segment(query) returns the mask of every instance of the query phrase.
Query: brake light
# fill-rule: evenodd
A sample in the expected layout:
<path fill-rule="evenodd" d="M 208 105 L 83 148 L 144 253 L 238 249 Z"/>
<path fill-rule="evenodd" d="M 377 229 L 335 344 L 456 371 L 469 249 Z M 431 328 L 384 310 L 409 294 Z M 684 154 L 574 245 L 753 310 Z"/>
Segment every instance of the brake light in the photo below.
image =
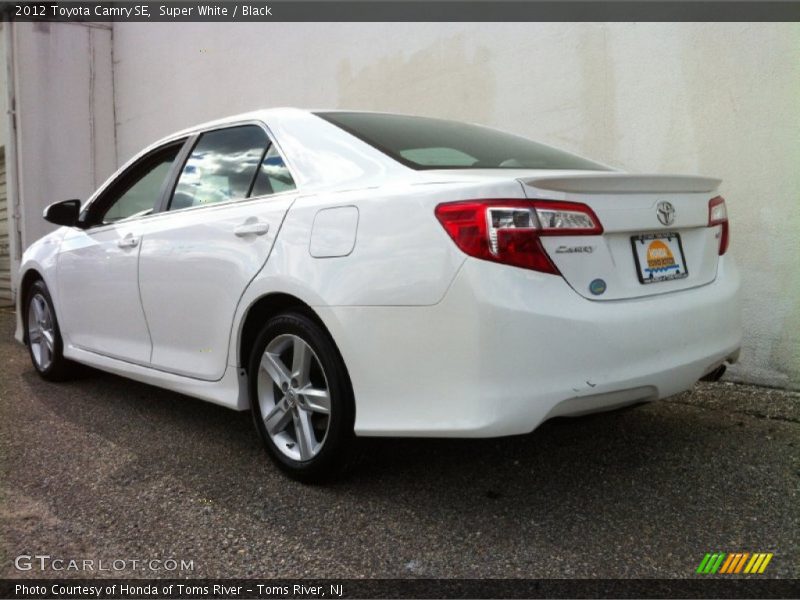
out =
<path fill-rule="evenodd" d="M 708 227 L 721 226 L 719 246 L 719 255 L 724 255 L 727 250 L 729 243 L 729 223 L 725 201 L 721 196 L 717 196 L 709 201 L 709 216 Z"/>
<path fill-rule="evenodd" d="M 560 274 L 543 247 L 540 240 L 541 236 L 564 235 L 599 235 L 604 231 L 594 212 L 586 205 L 572 202 L 512 200 L 482 200 L 439 204 L 435 210 L 436 216 L 448 234 L 462 251 L 472 257 L 553 274 Z"/>

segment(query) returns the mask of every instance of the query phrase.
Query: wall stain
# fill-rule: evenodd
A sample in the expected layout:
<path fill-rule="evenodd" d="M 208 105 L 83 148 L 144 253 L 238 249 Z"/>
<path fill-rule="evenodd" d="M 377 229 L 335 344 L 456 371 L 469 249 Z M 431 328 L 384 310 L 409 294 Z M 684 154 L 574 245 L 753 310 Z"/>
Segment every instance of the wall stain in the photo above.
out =
<path fill-rule="evenodd" d="M 347 58 L 340 62 L 337 74 L 339 107 L 352 109 L 407 113 L 412 106 L 414 114 L 475 122 L 491 122 L 496 91 L 496 81 L 491 65 L 492 54 L 488 48 L 481 46 L 468 49 L 466 35 L 460 33 L 432 44 L 408 56 L 402 52 L 383 56 L 374 63 L 355 71 Z"/>
<path fill-rule="evenodd" d="M 616 117 L 617 90 L 613 63 L 610 54 L 607 28 L 603 25 L 598 25 L 585 30 L 578 39 L 577 46 L 578 63 L 581 73 L 581 82 L 582 90 L 574 96 L 583 105 L 580 109 L 584 119 L 585 126 L 581 128 L 582 140 L 579 145 L 582 154 L 589 157 L 602 157 L 607 163 L 612 163 L 616 157 L 615 150 L 619 136 Z"/>

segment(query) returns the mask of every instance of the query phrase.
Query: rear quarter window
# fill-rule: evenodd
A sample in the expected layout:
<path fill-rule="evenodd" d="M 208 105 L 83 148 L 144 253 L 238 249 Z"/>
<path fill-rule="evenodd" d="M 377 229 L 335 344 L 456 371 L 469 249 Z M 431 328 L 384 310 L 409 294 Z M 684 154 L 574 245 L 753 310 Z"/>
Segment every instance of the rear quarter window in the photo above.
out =
<path fill-rule="evenodd" d="M 608 171 L 605 166 L 558 149 L 512 134 L 477 125 L 433 118 L 377 113 L 341 112 L 317 112 L 316 115 L 337 126 L 405 165 L 415 169 L 520 169 L 585 170 Z"/>

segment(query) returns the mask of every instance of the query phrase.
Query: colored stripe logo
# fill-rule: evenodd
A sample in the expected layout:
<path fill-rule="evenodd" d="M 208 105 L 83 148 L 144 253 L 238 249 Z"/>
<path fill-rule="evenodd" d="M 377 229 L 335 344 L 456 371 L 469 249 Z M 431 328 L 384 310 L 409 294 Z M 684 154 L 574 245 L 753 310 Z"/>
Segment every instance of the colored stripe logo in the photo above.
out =
<path fill-rule="evenodd" d="M 696 571 L 697 574 L 759 574 L 763 573 L 774 555 L 773 553 L 726 553 L 718 552 L 716 553 L 706 553 Z"/>

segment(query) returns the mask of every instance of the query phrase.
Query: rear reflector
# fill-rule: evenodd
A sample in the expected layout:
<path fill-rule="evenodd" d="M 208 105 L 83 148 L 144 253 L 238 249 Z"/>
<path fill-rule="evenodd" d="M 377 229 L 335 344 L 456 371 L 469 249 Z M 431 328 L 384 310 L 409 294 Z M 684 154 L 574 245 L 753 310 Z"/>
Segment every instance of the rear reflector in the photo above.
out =
<path fill-rule="evenodd" d="M 724 255 L 727 250 L 729 243 L 729 223 L 725 201 L 721 196 L 717 196 L 709 201 L 709 217 L 708 226 L 713 227 L 720 226 L 719 255 Z"/>
<path fill-rule="evenodd" d="M 548 257 L 541 244 L 540 237 L 556 235 L 598 235 L 604 232 L 597 217 L 589 207 L 580 203 L 548 201 L 506 200 L 482 200 L 439 204 L 435 211 L 436 216 L 448 234 L 462 251 L 472 257 L 553 274 L 560 273 Z"/>

